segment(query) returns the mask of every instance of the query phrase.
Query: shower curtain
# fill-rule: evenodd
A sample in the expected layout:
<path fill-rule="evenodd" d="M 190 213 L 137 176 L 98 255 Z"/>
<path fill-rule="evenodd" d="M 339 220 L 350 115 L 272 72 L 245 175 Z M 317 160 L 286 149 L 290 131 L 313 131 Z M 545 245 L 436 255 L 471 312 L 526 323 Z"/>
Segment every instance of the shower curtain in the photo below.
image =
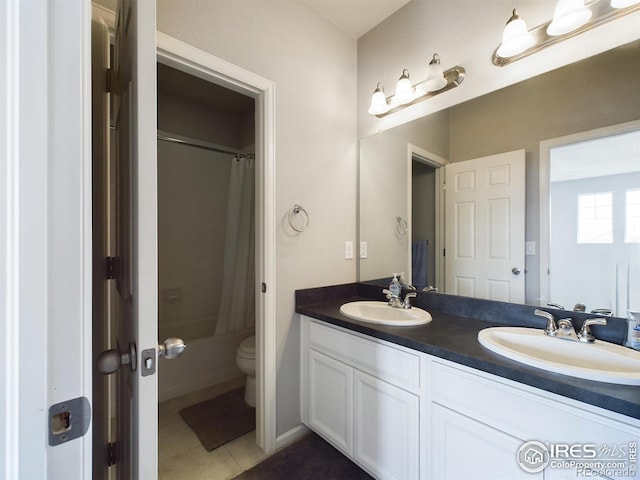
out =
<path fill-rule="evenodd" d="M 255 274 L 254 193 L 255 162 L 253 158 L 241 157 L 234 157 L 232 165 L 230 178 L 225 237 L 221 302 L 215 335 L 222 335 L 236 332 L 255 326 Z"/>

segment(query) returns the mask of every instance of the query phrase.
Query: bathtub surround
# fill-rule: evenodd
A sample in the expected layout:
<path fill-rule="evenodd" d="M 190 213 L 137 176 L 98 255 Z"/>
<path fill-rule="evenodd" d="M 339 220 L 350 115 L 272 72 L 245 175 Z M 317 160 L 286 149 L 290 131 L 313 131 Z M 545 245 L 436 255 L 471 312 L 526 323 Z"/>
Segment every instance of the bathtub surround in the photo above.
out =
<path fill-rule="evenodd" d="M 543 329 L 546 322 L 533 314 L 535 307 L 435 293 L 419 293 L 412 303 L 432 314 L 434 320 L 425 326 L 411 327 L 390 327 L 358 322 L 347 318 L 339 312 L 340 305 L 348 301 L 359 300 L 386 300 L 381 287 L 376 285 L 356 283 L 296 291 L 296 312 L 354 331 L 419 351 L 524 384 L 589 404 L 640 420 L 640 399 L 637 386 L 618 385 L 585 380 L 552 373 L 515 362 L 490 352 L 478 343 L 477 334 L 481 329 L 494 326 L 524 326 Z M 623 342 L 626 329 L 625 319 L 609 316 L 607 326 L 592 328 L 597 338 L 619 344 Z M 594 315 L 573 312 L 564 312 L 578 328 L 585 319 Z"/>
<path fill-rule="evenodd" d="M 225 225 L 227 221 L 227 201 L 233 156 L 188 146 L 158 141 L 158 234 L 159 302 L 159 338 L 179 337 L 186 341 L 214 335 L 221 301 L 222 279 L 222 255 L 225 239 Z"/>

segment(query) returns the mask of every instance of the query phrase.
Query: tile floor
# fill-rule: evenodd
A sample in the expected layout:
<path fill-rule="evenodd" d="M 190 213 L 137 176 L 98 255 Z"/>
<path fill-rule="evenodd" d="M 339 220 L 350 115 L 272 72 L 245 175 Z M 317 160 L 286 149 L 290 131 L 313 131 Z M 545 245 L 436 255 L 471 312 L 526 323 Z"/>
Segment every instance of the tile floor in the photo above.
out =
<path fill-rule="evenodd" d="M 206 451 L 195 434 L 179 416 L 179 410 L 185 407 L 230 391 L 243 385 L 244 377 L 159 403 L 159 480 L 179 480 L 183 479 L 196 480 L 202 479 L 213 480 L 227 480 L 252 467 L 267 457 L 255 444 L 255 432 L 249 433 L 210 452 Z"/>

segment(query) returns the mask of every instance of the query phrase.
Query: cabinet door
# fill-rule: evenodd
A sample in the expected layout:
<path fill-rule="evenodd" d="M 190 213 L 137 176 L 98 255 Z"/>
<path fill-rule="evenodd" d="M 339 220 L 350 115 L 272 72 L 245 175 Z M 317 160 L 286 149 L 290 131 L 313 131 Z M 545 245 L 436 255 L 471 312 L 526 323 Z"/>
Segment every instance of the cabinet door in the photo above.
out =
<path fill-rule="evenodd" d="M 419 399 L 416 395 L 356 370 L 354 374 L 355 389 L 354 424 L 354 459 L 380 479 L 388 479 L 409 480 L 418 478 L 419 472 Z"/>
<path fill-rule="evenodd" d="M 543 473 L 531 474 L 521 469 L 517 462 L 517 452 L 524 441 L 435 403 L 433 403 L 431 419 L 432 424 L 429 460 L 432 479 L 490 480 L 543 479 Z"/>
<path fill-rule="evenodd" d="M 353 368 L 333 359 L 314 350 L 310 350 L 309 355 L 308 404 L 308 426 L 321 435 L 337 448 L 350 455 L 352 454 L 353 424 Z"/>

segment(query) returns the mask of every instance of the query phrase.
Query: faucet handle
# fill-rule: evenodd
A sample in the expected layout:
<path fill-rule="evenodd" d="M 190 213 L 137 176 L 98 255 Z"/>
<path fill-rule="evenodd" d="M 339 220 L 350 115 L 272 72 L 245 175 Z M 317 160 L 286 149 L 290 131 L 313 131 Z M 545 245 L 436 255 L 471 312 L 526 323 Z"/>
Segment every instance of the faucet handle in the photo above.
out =
<path fill-rule="evenodd" d="M 555 320 L 552 314 L 543 310 L 537 309 L 533 312 L 538 316 L 541 316 L 547 320 L 547 324 L 544 331 L 546 335 L 555 336 L 557 333 L 558 328 Z"/>
<path fill-rule="evenodd" d="M 403 305 L 404 309 L 408 309 L 412 308 L 411 302 L 411 298 L 415 298 L 418 294 L 415 292 L 410 292 L 405 295 Z"/>
<path fill-rule="evenodd" d="M 591 332 L 590 325 L 607 325 L 607 320 L 604 318 L 592 318 L 584 321 L 580 330 L 578 334 L 578 339 L 582 342 L 593 343 L 595 340 L 595 338 Z"/>

